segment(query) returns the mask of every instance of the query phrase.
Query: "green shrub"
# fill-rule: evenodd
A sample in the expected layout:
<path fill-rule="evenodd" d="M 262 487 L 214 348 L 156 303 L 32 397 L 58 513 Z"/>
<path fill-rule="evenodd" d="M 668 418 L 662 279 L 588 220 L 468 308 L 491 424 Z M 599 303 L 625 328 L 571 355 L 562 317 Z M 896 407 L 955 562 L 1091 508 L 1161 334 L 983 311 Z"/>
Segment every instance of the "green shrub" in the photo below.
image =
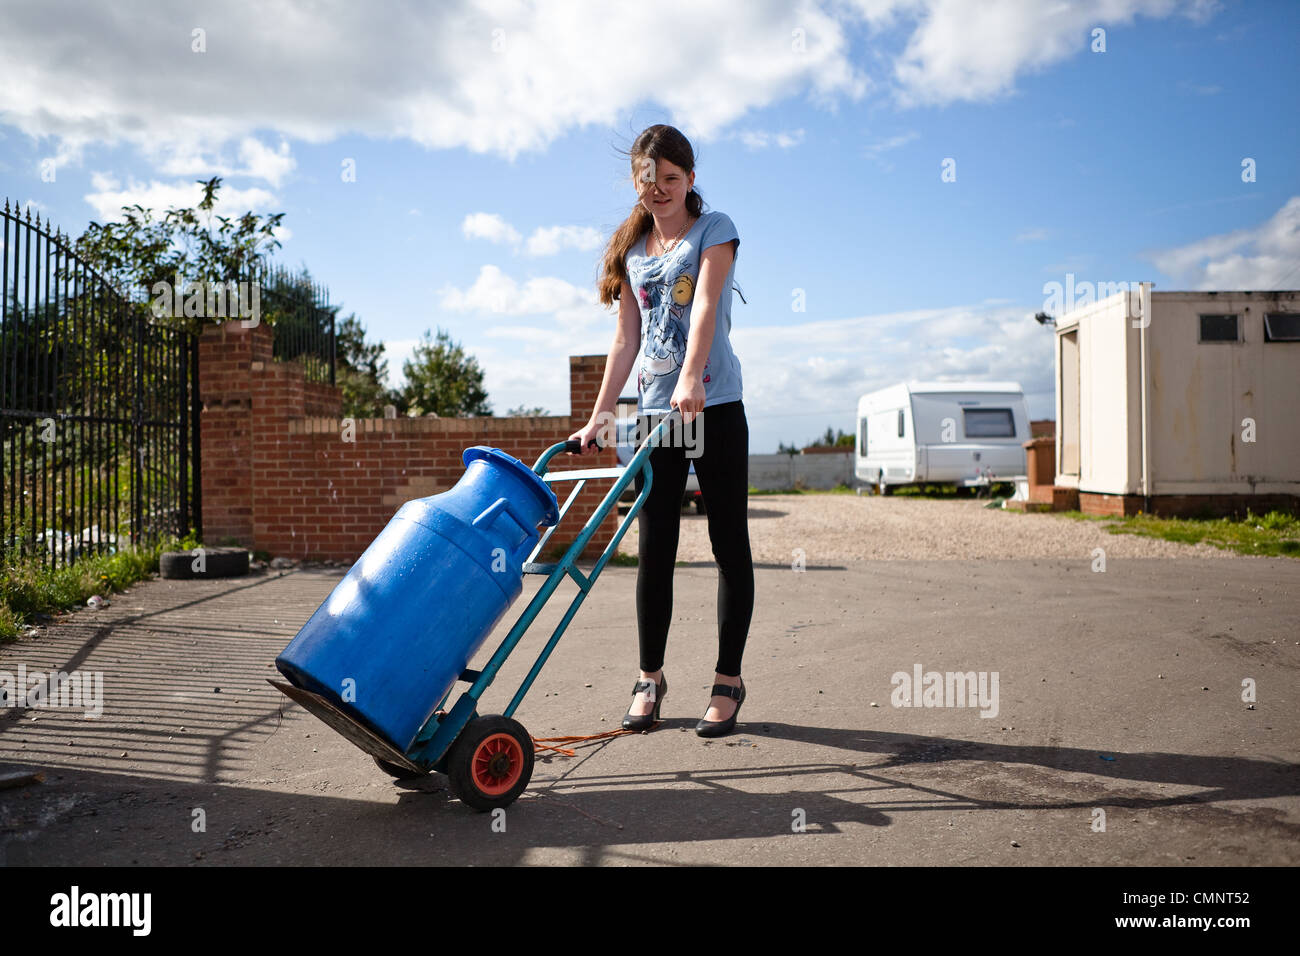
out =
<path fill-rule="evenodd" d="M 21 626 L 37 614 L 55 612 L 82 605 L 92 595 L 119 592 L 158 571 L 160 554 L 169 550 L 191 550 L 200 545 L 196 537 L 190 535 L 180 541 L 172 540 L 155 545 L 123 550 L 111 555 L 95 555 L 82 558 L 67 566 L 49 568 L 28 557 L 7 556 L 0 572 L 0 640 L 13 640 Z"/>

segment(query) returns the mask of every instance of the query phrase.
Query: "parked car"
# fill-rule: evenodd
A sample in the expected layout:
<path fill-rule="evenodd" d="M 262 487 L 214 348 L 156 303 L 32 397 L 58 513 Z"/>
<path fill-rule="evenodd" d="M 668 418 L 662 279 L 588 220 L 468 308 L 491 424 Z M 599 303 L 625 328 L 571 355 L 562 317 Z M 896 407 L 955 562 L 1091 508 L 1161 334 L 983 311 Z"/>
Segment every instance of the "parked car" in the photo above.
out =
<path fill-rule="evenodd" d="M 617 424 L 618 444 L 616 450 L 620 466 L 626 468 L 637 450 L 636 438 L 637 418 L 621 419 Z M 705 506 L 694 467 L 693 462 L 688 472 L 683 501 L 683 507 L 694 505 L 697 514 L 705 514 Z M 619 500 L 624 501 L 634 500 L 636 496 L 635 484 L 630 484 Z"/>
<path fill-rule="evenodd" d="M 861 396 L 858 406 L 858 427 L 855 442 L 855 476 L 859 481 L 875 486 L 881 494 L 889 494 L 894 486 L 946 482 L 971 487 L 1025 475 L 1026 455 L 1023 443 L 1031 437 L 1026 400 L 1019 383 L 966 382 L 904 383 Z"/>

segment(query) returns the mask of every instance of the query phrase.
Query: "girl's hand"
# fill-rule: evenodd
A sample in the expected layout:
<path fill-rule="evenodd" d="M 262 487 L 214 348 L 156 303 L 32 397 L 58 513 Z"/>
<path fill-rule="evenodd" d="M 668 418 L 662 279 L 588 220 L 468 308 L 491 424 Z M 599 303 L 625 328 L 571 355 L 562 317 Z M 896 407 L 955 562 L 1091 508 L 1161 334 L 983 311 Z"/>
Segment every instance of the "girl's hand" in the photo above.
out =
<path fill-rule="evenodd" d="M 701 376 L 689 376 L 683 373 L 679 377 L 670 402 L 670 407 L 681 410 L 683 423 L 688 423 L 698 414 L 703 411 L 706 398 L 705 388 Z"/>
<path fill-rule="evenodd" d="M 593 420 L 581 429 L 569 436 L 569 440 L 576 440 L 580 442 L 581 449 L 577 454 L 581 456 L 590 453 L 595 453 L 600 450 L 599 441 L 601 437 L 602 423 Z M 575 453 L 565 452 L 571 455 Z M 594 442 L 597 444 L 589 444 Z"/>

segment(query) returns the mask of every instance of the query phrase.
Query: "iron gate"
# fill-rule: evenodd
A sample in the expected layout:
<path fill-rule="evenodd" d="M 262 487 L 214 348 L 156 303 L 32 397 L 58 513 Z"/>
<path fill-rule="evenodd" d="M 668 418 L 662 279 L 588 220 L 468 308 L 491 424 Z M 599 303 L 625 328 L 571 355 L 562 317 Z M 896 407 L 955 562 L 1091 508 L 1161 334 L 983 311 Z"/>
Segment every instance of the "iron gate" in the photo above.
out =
<path fill-rule="evenodd" d="M 199 469 L 198 340 L 182 320 L 154 317 L 146 302 L 125 296 L 71 252 L 67 238 L 5 203 L 0 270 L 0 434 L 3 438 L 3 459 L 0 463 L 0 534 L 6 559 L 31 556 L 43 563 L 65 565 L 77 557 L 202 532 Z"/>

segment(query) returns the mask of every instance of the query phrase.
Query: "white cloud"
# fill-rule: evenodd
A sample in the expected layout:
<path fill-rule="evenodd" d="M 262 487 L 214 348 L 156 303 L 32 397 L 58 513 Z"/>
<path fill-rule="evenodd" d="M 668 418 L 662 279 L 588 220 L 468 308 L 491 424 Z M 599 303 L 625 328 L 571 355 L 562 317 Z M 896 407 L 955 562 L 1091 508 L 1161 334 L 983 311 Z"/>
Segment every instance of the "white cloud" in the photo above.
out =
<path fill-rule="evenodd" d="M 492 338 L 500 338 L 530 346 L 537 346 L 554 345 L 556 340 L 556 333 L 554 329 L 530 326 L 512 325 L 498 325 L 487 329 L 484 334 Z"/>
<path fill-rule="evenodd" d="M 121 218 L 121 207 L 137 204 L 159 212 L 172 207 L 182 208 L 195 206 L 202 199 L 203 189 L 198 182 L 161 182 L 153 179 L 147 184 L 131 179 L 125 187 L 113 176 L 100 172 L 92 172 L 91 181 L 92 191 L 83 197 L 94 208 L 97 220 L 103 222 L 115 221 Z M 238 216 L 249 210 L 258 211 L 267 210 L 277 202 L 275 195 L 261 188 L 239 189 L 223 185 L 217 196 L 214 215 Z M 275 235 L 283 241 L 289 234 L 287 229 L 280 229 Z"/>
<path fill-rule="evenodd" d="M 133 143 L 163 164 L 172 153 L 202 157 L 264 129 L 317 144 L 348 134 L 406 138 L 432 148 L 464 148 L 513 158 L 585 125 L 615 126 L 623 111 L 651 99 L 666 107 L 687 135 L 709 140 L 747 112 L 804 90 L 828 104 L 839 96 L 861 97 L 869 82 L 854 64 L 845 24 L 811 0 L 792 6 L 780 0 L 659 0 L 653 20 L 687 25 L 664 44 L 646 44 L 644 8 L 596 1 L 534 4 L 462 0 L 434 5 L 238 0 L 197 11 L 164 6 L 143 17 L 135 7 L 48 0 L 38 5 L 5 5 L 0 14 L 0 59 L 7 65 L 0 83 L 0 118 L 30 135 L 75 143 Z M 190 32 L 199 21 L 207 33 L 207 53 L 192 53 Z M 803 50 L 793 50 L 790 36 L 797 25 L 808 32 Z"/>
<path fill-rule="evenodd" d="M 585 251 L 598 247 L 603 241 L 601 233 L 592 227 L 578 226 L 537 227 L 523 244 L 523 253 L 535 257 L 554 255 L 567 248 Z M 468 239 L 481 239 L 518 248 L 522 240 L 521 232 L 497 214 L 479 212 L 467 215 L 462 223 L 462 233 Z"/>
<path fill-rule="evenodd" d="M 222 158 L 221 152 L 211 156 L 191 143 L 180 143 L 173 149 L 159 153 L 155 151 L 154 164 L 161 173 L 174 176 L 230 177 L 239 176 L 260 179 L 278 187 L 289 172 L 295 168 L 297 162 L 291 157 L 289 143 L 282 139 L 277 149 L 272 149 L 252 136 L 242 138 L 238 145 L 239 163 Z"/>
<path fill-rule="evenodd" d="M 555 226 L 536 229 L 528 238 L 525 249 L 529 256 L 542 256 L 553 255 L 567 248 L 583 251 L 597 248 L 603 241 L 601 233 L 596 228 L 577 226 Z"/>
<path fill-rule="evenodd" d="M 385 348 L 384 358 L 387 362 L 388 375 L 386 383 L 389 387 L 400 389 L 405 385 L 405 377 L 402 370 L 404 362 L 411 360 L 415 349 L 420 343 L 420 338 L 392 339 L 382 341 Z"/>
<path fill-rule="evenodd" d="M 908 132 L 869 144 L 863 150 L 864 156 L 873 160 L 886 172 L 893 172 L 894 165 L 884 158 L 887 153 L 900 148 L 919 138 L 919 134 L 915 131 Z"/>
<path fill-rule="evenodd" d="M 483 213 L 474 213 L 466 216 L 462 224 L 462 232 L 465 237 L 471 239 L 483 239 L 498 243 L 518 243 L 521 237 L 518 231 L 497 214 Z"/>
<path fill-rule="evenodd" d="M 1024 230 L 1015 237 L 1015 241 L 1019 242 L 1028 241 L 1039 241 L 1047 239 L 1049 234 L 1047 229 L 1040 227 L 1037 227 Z"/>
<path fill-rule="evenodd" d="M 236 174 L 264 180 L 272 185 L 278 187 L 287 174 L 295 168 L 296 162 L 290 154 L 289 144 L 282 139 L 277 150 L 271 149 L 253 137 L 245 137 L 240 144 L 240 158 L 244 165 Z"/>
<path fill-rule="evenodd" d="M 440 307 L 449 311 L 511 316 L 538 315 L 552 315 L 560 330 L 567 334 L 576 333 L 600 323 L 611 321 L 611 317 L 598 303 L 594 288 L 584 289 L 555 277 L 538 277 L 519 282 L 494 265 L 483 265 L 472 285 L 464 290 L 447 285 L 438 291 L 441 296 Z"/>
<path fill-rule="evenodd" d="M 871 158 L 879 158 L 881 154 L 901 147 L 919 138 L 919 134 L 915 131 L 910 131 L 870 144 L 864 148 L 864 154 Z"/>
<path fill-rule="evenodd" d="M 1258 226 L 1207 237 L 1185 245 L 1151 253 L 1146 257 L 1163 273 L 1171 277 L 1176 284 L 1190 290 L 1258 290 L 1295 289 L 1300 287 L 1300 196 L 1294 196 L 1267 221 Z"/>
<path fill-rule="evenodd" d="M 748 130 L 739 132 L 737 136 L 745 147 L 753 151 L 773 147 L 785 149 L 791 148 L 801 143 L 804 139 L 805 131 L 801 128 L 796 130 L 772 132 L 761 130 Z"/>
<path fill-rule="evenodd" d="M 252 137 L 270 129 L 284 138 L 321 144 L 349 134 L 407 139 L 431 148 L 461 148 L 513 158 L 590 124 L 613 127 L 628 110 L 649 102 L 666 109 L 672 122 L 694 139 L 712 140 L 751 111 L 798 96 L 827 111 L 891 82 L 901 105 L 987 98 L 1010 91 L 1017 76 L 1087 51 L 1088 29 L 1178 13 L 1203 21 L 1217 8 L 1205 0 L 1096 0 L 1051 4 L 1035 0 L 746 0 L 657 0 L 651 23 L 686 25 L 665 42 L 646 43 L 647 15 L 643 6 L 583 0 L 556 3 L 462 0 L 426 6 L 379 0 L 361 5 L 341 0 L 235 0 L 196 11 L 163 5 L 144 18 L 133 5 L 46 1 L 0 6 L 0 120 L 33 137 L 54 139 L 62 162 L 77 162 L 87 144 L 135 144 L 165 176 L 227 167 L 278 185 L 294 166 L 283 143 L 275 150 Z M 794 145 L 802 131 L 739 133 L 750 148 Z M 207 33 L 207 53 L 191 51 L 191 31 L 198 21 Z M 853 49 L 862 22 L 875 34 Z M 221 157 L 235 143 L 240 166 Z"/>
<path fill-rule="evenodd" d="M 1138 16 L 1165 18 L 1178 12 L 1196 22 L 1204 22 L 1218 7 L 1207 0 L 1084 0 L 1050 3 L 1039 0 L 925 0 L 921 21 L 895 64 L 896 102 L 902 107 L 988 100 L 1010 92 L 1018 75 L 1035 72 L 1074 55 L 1108 55 L 1090 53 L 1092 29 L 1128 25 Z M 914 10 L 916 4 L 899 4 Z"/>

